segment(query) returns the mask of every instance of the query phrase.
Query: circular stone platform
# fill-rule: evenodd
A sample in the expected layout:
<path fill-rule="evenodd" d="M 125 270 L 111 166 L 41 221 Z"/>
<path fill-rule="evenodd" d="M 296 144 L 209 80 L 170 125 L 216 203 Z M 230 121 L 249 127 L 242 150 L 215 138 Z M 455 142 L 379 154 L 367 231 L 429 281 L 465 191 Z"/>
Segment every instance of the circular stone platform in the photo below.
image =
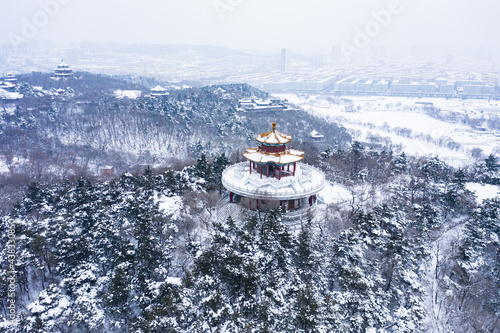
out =
<path fill-rule="evenodd" d="M 281 180 L 263 175 L 261 180 L 261 175 L 253 170 L 251 175 L 248 162 L 244 162 L 227 167 L 222 174 L 222 183 L 225 188 L 234 193 L 241 196 L 261 200 L 289 200 L 305 198 L 316 194 L 324 188 L 325 184 L 324 174 L 319 170 L 306 164 L 298 163 L 295 176 L 285 177 L 281 178 Z"/>

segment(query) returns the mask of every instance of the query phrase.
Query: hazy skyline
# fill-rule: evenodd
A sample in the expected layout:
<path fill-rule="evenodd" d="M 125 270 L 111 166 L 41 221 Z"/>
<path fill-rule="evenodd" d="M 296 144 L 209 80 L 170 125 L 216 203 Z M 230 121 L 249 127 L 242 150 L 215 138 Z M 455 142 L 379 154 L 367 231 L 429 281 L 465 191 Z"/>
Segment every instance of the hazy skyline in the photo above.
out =
<path fill-rule="evenodd" d="M 49 40 L 60 43 L 91 41 L 96 42 L 107 42 L 216 45 L 254 52 L 275 52 L 284 47 L 308 54 L 328 52 L 334 44 L 361 49 L 374 45 L 382 45 L 391 50 L 399 49 L 403 52 L 416 46 L 425 46 L 442 54 L 460 54 L 467 48 L 474 49 L 481 48 L 500 54 L 500 39 L 495 36 L 500 29 L 500 21 L 495 17 L 500 11 L 500 3 L 482 1 L 473 3 L 466 0 L 444 1 L 418 0 L 333 1 L 317 0 L 304 1 L 220 0 L 163 1 L 153 0 L 140 1 L 123 0 L 89 1 L 73 0 L 4 1 L 0 15 L 0 26 L 3 32 L 0 37 L 0 44 Z"/>

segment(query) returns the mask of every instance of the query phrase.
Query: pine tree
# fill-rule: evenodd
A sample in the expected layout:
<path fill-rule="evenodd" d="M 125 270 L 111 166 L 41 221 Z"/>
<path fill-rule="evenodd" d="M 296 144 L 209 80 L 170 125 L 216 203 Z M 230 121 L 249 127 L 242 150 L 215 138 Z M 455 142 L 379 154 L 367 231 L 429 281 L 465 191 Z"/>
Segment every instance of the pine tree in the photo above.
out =
<path fill-rule="evenodd" d="M 217 186 L 219 190 L 219 196 L 221 193 L 223 188 L 221 179 L 222 177 L 222 173 L 226 167 L 230 165 L 229 161 L 226 156 L 223 152 L 219 157 L 215 158 L 213 164 L 213 180 L 215 184 L 216 188 Z"/>

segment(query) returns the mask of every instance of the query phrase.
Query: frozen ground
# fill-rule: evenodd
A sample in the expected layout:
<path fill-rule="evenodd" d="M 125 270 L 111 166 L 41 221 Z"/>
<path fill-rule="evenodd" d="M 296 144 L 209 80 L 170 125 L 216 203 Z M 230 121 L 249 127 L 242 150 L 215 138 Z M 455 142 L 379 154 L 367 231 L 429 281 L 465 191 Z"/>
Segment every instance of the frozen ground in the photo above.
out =
<path fill-rule="evenodd" d="M 290 94 L 278 94 L 279 97 L 285 98 L 309 112 L 333 122 L 337 122 L 349 129 L 356 139 L 363 141 L 378 140 L 384 142 L 390 140 L 393 144 L 402 146 L 402 150 L 410 154 L 420 156 L 438 156 L 454 166 L 462 166 L 470 163 L 470 150 L 476 147 L 481 148 L 485 154 L 500 152 L 500 131 L 481 131 L 464 124 L 444 121 L 432 117 L 426 114 L 422 103 L 433 103 L 434 107 L 441 109 L 441 113 L 453 112 L 465 114 L 470 118 L 487 117 L 491 115 L 500 115 L 500 101 L 424 98 L 419 99 L 415 98 L 372 96 L 356 96 L 343 99 L 323 96 L 309 96 Z"/>
<path fill-rule="evenodd" d="M 327 204 L 340 203 L 344 201 L 351 196 L 351 192 L 347 189 L 341 185 L 333 183 L 326 182 L 323 190 L 319 192 L 319 197 Z"/>

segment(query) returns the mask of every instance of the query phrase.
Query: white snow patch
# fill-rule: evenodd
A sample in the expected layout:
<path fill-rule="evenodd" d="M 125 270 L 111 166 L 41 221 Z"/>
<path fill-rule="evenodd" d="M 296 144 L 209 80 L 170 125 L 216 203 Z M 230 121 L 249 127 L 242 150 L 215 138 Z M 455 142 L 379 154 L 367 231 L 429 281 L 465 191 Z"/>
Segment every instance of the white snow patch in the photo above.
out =
<path fill-rule="evenodd" d="M 349 190 L 341 185 L 338 184 L 326 183 L 324 188 L 320 193 L 319 191 L 319 196 L 322 197 L 323 201 L 327 204 L 337 203 L 342 202 L 348 199 L 351 194 L 350 194 Z"/>
<path fill-rule="evenodd" d="M 175 220 L 179 218 L 180 216 L 181 210 L 183 206 L 182 197 L 178 196 L 173 196 L 169 197 L 164 195 L 165 196 L 161 196 L 157 199 L 159 204 L 159 208 L 162 213 L 166 215 L 171 217 L 171 219 Z"/>
<path fill-rule="evenodd" d="M 480 203 L 484 200 L 487 199 L 491 199 L 500 196 L 500 187 L 495 185 L 484 184 L 476 183 L 467 183 L 466 188 L 476 194 L 478 203 Z"/>
<path fill-rule="evenodd" d="M 166 282 L 173 285 L 177 285 L 180 286 L 181 284 L 181 279 L 177 277 L 167 277 Z"/>

